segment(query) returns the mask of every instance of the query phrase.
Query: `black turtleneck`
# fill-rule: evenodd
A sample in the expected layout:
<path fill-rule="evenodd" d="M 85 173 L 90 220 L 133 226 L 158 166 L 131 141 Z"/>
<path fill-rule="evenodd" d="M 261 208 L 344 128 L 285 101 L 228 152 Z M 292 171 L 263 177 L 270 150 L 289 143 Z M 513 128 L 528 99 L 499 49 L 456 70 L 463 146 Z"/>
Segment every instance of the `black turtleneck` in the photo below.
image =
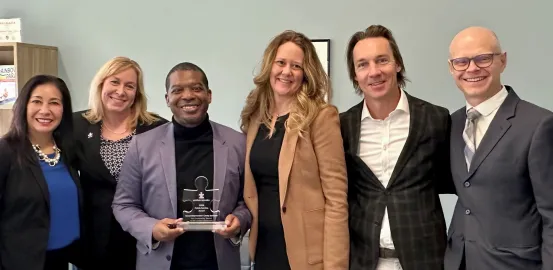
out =
<path fill-rule="evenodd" d="M 199 125 L 195 127 L 185 127 L 176 122 L 174 117 L 172 121 L 174 127 L 177 187 L 178 208 L 177 217 L 182 218 L 183 206 L 181 203 L 183 189 L 196 189 L 195 180 L 198 176 L 205 176 L 209 181 L 207 189 L 213 188 L 214 163 L 213 146 L 213 131 L 207 115 L 206 119 Z M 214 242 L 214 237 L 212 232 L 200 232 L 190 231 L 183 234 L 175 240 L 171 270 L 218 270 Z M 211 199 L 207 195 L 210 193 L 206 193 L 206 198 Z"/>

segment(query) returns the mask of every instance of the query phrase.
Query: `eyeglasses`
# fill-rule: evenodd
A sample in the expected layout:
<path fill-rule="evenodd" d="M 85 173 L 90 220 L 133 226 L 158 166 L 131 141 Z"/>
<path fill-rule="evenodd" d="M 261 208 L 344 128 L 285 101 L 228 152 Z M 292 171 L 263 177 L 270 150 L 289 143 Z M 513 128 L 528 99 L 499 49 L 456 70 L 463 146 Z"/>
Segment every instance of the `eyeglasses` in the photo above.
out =
<path fill-rule="evenodd" d="M 471 61 L 472 61 L 480 68 L 485 68 L 491 66 L 493 62 L 494 56 L 503 54 L 501 53 L 490 53 L 488 54 L 482 54 L 471 58 L 467 57 L 463 57 L 459 58 L 451 59 L 449 61 L 454 69 L 458 71 L 463 71 L 467 70 L 470 65 Z"/>

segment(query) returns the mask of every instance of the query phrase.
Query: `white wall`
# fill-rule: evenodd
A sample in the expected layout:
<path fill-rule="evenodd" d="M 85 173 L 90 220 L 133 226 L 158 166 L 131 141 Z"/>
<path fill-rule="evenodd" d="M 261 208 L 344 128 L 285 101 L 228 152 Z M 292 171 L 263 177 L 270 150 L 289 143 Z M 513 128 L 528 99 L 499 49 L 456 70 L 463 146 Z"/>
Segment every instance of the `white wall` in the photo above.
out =
<path fill-rule="evenodd" d="M 169 118 L 171 114 L 164 102 L 164 81 L 167 71 L 175 64 L 182 61 L 190 61 L 199 65 L 206 71 L 213 90 L 213 101 L 210 111 L 211 118 L 238 129 L 238 120 L 244 99 L 251 88 L 254 70 L 261 60 L 263 50 L 273 36 L 286 29 L 292 29 L 303 32 L 311 38 L 331 38 L 331 72 L 334 90 L 333 102 L 342 112 L 361 100 L 355 95 L 347 76 L 345 61 L 345 47 L 351 34 L 372 24 L 383 24 L 394 32 L 406 64 L 407 75 L 412 81 L 406 90 L 411 94 L 454 110 L 464 105 L 462 96 L 455 86 L 447 70 L 447 57 L 449 42 L 456 32 L 470 25 L 482 25 L 495 30 L 508 54 L 508 66 L 503 78 L 504 83 L 512 85 L 521 97 L 549 109 L 553 109 L 553 94 L 549 86 L 550 66 L 552 59 L 553 38 L 550 28 L 553 23 L 550 13 L 553 5 L 545 0 L 523 2 L 494 0 L 484 1 L 423 0 L 417 1 L 377 1 L 359 0 L 341 1 L 291 0 L 269 1 L 240 0 L 230 1 L 192 1 L 174 0 L 156 1 L 106 0 L 86 1 L 64 0 L 0 0 L 0 18 L 23 17 L 24 39 L 28 42 L 57 46 L 60 50 L 60 76 L 68 82 L 72 92 L 75 109 L 86 109 L 89 83 L 99 67 L 110 58 L 119 55 L 128 56 L 138 61 L 145 71 L 149 109 Z M 442 196 L 446 218 L 449 224 L 456 196 Z"/>

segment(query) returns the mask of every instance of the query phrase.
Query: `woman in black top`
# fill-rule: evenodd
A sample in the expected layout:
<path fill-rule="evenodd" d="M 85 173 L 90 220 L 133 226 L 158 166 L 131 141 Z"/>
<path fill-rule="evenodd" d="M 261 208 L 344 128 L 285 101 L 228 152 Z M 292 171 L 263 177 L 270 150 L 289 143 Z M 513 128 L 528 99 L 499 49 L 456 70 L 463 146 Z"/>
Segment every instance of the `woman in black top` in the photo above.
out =
<path fill-rule="evenodd" d="M 147 131 L 167 122 L 166 120 L 147 111 L 147 100 L 144 90 L 142 70 L 136 62 L 126 57 L 117 57 L 104 64 L 94 77 L 89 94 L 89 110 L 76 112 L 74 116 L 75 130 L 80 162 L 79 168 L 83 185 L 85 213 L 84 221 L 86 225 L 85 239 L 88 257 L 86 270 L 90 269 L 115 270 L 134 270 L 136 263 L 136 240 L 129 233 L 124 232 L 113 216 L 111 206 L 116 187 L 121 166 L 128 149 L 128 145 L 134 135 Z"/>
<path fill-rule="evenodd" d="M 79 266 L 78 258 L 80 249 L 79 240 L 81 233 L 81 189 L 78 175 L 73 166 L 75 159 L 73 142 L 72 110 L 70 93 L 64 81 L 56 77 L 47 75 L 39 75 L 32 78 L 24 85 L 14 106 L 14 115 L 9 132 L 0 141 L 0 270 L 67 270 L 70 262 Z"/>
<path fill-rule="evenodd" d="M 300 269 L 305 270 L 328 269 L 348 269 L 349 240 L 346 167 L 337 108 L 327 103 L 330 86 L 328 77 L 318 57 L 314 46 L 308 36 L 294 31 L 284 31 L 273 38 L 265 50 L 260 71 L 254 79 L 255 87 L 248 96 L 241 114 L 241 128 L 247 135 L 244 183 L 244 200 L 253 217 L 249 239 L 250 258 L 254 261 L 255 269 L 270 270 Z"/>
<path fill-rule="evenodd" d="M 279 182 L 278 164 L 281 147 L 285 133 L 285 129 L 284 124 L 288 117 L 288 114 L 277 118 L 272 136 L 268 139 L 271 130 L 264 125 L 261 125 L 252 146 L 250 154 L 250 165 L 253 176 L 256 180 L 255 182 L 259 198 L 258 208 L 259 214 L 258 220 L 259 232 L 257 249 L 271 251 L 269 252 L 259 252 L 256 261 L 256 268 L 261 269 L 274 269 L 285 270 L 290 268 L 286 252 L 284 234 L 280 213 Z"/>

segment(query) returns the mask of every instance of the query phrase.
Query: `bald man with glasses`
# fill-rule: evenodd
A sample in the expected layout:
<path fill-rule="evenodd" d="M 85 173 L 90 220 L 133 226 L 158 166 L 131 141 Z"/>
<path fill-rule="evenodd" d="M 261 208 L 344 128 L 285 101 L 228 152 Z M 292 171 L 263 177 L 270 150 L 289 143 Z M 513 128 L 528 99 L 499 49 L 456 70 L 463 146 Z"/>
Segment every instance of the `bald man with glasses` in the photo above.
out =
<path fill-rule="evenodd" d="M 450 149 L 451 170 L 458 197 L 448 235 L 445 263 L 445 270 L 473 269 L 530 270 L 553 269 L 553 113 L 519 98 L 512 87 L 502 84 L 500 77 L 507 64 L 507 55 L 501 49 L 497 36 L 491 30 L 480 27 L 470 27 L 457 34 L 450 45 L 449 69 L 458 87 L 465 96 L 466 106 L 452 114 Z"/>

